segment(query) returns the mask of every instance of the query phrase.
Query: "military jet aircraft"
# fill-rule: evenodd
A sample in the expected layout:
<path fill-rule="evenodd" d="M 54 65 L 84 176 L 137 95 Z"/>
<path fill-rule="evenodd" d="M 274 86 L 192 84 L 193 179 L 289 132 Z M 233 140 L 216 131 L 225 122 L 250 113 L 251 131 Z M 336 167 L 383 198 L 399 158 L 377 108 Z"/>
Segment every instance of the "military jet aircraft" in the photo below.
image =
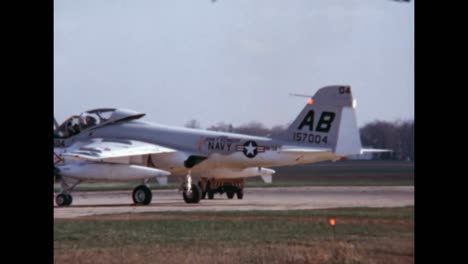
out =
<path fill-rule="evenodd" d="M 197 203 L 208 194 L 208 199 L 213 199 L 214 194 L 226 192 L 229 199 L 236 194 L 238 199 L 242 199 L 245 178 L 259 176 L 266 182 L 270 182 L 275 171 L 266 167 L 339 160 L 344 157 L 363 153 L 360 140 L 352 94 L 350 86 L 334 85 L 319 89 L 314 96 L 310 97 L 305 106 L 283 135 L 275 137 L 263 137 L 186 128 L 177 128 L 151 123 L 141 120 L 145 114 L 123 109 L 106 108 L 87 111 L 78 116 L 72 116 L 60 125 L 54 119 L 54 175 L 60 183 L 60 190 L 55 199 L 57 206 L 69 206 L 72 202 L 71 193 L 75 186 L 85 181 L 117 181 L 140 182 L 132 192 L 133 202 L 138 205 L 148 205 L 153 198 L 148 183 L 155 180 L 163 184 L 167 183 L 167 176 L 183 176 L 184 180 L 181 187 L 183 199 L 187 203 Z"/>

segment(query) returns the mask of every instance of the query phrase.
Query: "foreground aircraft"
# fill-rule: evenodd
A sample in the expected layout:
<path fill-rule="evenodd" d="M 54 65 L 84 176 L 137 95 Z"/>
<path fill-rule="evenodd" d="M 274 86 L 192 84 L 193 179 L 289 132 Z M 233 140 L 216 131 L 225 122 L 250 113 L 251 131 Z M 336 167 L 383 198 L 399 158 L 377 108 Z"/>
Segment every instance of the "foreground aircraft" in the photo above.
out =
<path fill-rule="evenodd" d="M 84 112 L 78 116 L 73 116 L 58 126 L 54 119 L 54 176 L 60 183 L 60 190 L 55 199 L 57 206 L 69 206 L 72 202 L 71 192 L 75 186 L 85 181 L 124 181 L 141 183 L 133 190 L 132 197 L 135 204 L 148 205 L 152 199 L 152 193 L 148 186 L 148 182 L 156 180 L 162 184 L 167 184 L 167 176 L 185 175 L 181 188 L 183 198 L 186 203 L 197 203 L 208 194 L 208 199 L 213 199 L 214 194 L 226 192 L 228 197 L 242 199 L 245 177 L 261 176 L 265 182 L 271 183 L 272 175 L 276 171 L 264 167 L 339 160 L 344 157 L 363 153 L 360 140 L 351 90 L 350 86 L 327 86 L 319 90 L 308 101 L 306 105 L 284 134 L 276 137 L 265 137 L 183 128 L 176 128 L 147 122 L 140 120 L 145 114 L 123 109 L 97 109 Z M 200 179 L 196 183 L 193 178 Z"/>

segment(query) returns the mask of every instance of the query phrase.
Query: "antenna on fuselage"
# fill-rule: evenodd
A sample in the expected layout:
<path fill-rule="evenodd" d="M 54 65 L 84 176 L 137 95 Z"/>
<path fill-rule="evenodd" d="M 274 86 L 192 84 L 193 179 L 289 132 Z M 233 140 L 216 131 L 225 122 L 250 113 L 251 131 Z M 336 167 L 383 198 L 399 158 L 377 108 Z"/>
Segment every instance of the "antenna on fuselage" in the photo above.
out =
<path fill-rule="evenodd" d="M 291 96 L 304 97 L 311 98 L 313 95 L 300 94 L 290 93 L 288 94 Z"/>

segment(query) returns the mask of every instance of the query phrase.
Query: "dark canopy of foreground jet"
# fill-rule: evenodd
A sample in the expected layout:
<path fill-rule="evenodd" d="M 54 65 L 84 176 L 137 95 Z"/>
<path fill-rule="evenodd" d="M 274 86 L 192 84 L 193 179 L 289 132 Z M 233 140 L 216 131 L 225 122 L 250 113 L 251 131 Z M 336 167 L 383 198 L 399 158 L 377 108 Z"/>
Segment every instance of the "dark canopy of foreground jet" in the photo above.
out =
<path fill-rule="evenodd" d="M 55 199 L 58 206 L 71 205 L 72 199 L 71 192 L 76 185 L 85 181 L 117 181 L 140 182 L 133 192 L 132 197 L 135 204 L 149 204 L 153 198 L 147 183 L 155 179 L 162 184 L 167 184 L 167 176 L 185 175 L 181 188 L 183 192 L 183 199 L 188 203 L 197 203 L 207 195 L 211 200 L 215 192 L 226 193 L 230 199 L 236 193 L 238 198 L 242 200 L 245 177 L 261 176 L 265 182 L 271 182 L 273 171 L 265 166 L 280 166 L 331 160 L 335 161 L 347 156 L 360 154 L 364 151 L 361 145 L 351 90 L 350 86 L 327 86 L 318 91 L 310 98 L 303 109 L 283 135 L 271 138 L 184 128 L 176 128 L 147 122 L 140 120 L 145 114 L 129 110 L 108 108 L 87 111 L 78 116 L 72 116 L 55 129 L 54 138 L 54 170 L 56 179 L 60 182 L 61 188 Z M 193 178 L 197 178 L 199 182 L 194 182 Z"/>

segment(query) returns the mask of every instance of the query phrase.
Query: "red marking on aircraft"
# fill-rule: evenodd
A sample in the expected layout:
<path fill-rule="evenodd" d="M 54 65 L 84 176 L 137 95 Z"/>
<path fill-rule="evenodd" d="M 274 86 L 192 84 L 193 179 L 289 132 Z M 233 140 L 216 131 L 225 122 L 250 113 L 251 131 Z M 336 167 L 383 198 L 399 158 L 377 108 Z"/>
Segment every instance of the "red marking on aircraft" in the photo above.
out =
<path fill-rule="evenodd" d="M 201 135 L 198 147 L 198 150 L 201 151 L 202 146 L 204 142 L 204 137 L 202 136 Z"/>
<path fill-rule="evenodd" d="M 56 164 L 64 161 L 64 159 L 54 152 L 54 165 Z"/>

